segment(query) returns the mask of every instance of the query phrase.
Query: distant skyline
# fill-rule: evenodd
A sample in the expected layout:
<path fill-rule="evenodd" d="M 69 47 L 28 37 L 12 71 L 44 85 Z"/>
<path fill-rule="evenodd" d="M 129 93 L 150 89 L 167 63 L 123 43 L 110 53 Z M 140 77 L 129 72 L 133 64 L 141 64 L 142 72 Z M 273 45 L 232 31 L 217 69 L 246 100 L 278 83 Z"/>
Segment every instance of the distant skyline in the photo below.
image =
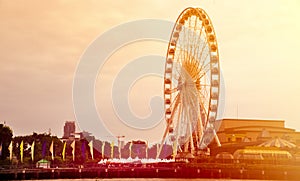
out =
<path fill-rule="evenodd" d="M 299 115 L 300 89 L 299 79 L 300 75 L 300 62 L 299 58 L 300 46 L 300 23 L 299 1 L 276 1 L 272 0 L 260 1 L 219 0 L 193 1 L 157 1 L 134 0 L 128 1 L 52 1 L 42 2 L 37 0 L 21 1 L 0 0 L 0 7 L 0 102 L 0 123 L 4 122 L 13 129 L 14 136 L 31 134 L 32 132 L 43 133 L 51 129 L 52 134 L 62 137 L 64 122 L 70 120 L 75 120 L 72 99 L 72 87 L 73 79 L 80 57 L 93 40 L 106 31 L 117 25 L 134 20 L 151 18 L 175 21 L 182 10 L 188 7 L 201 7 L 207 12 L 211 19 L 216 32 L 220 55 L 220 62 L 226 89 L 224 118 L 266 119 L 285 120 L 285 126 L 300 131 Z M 108 127 L 116 135 L 125 135 L 127 139 L 143 138 L 147 140 L 150 136 L 153 141 L 160 139 L 165 126 L 163 121 L 153 129 L 145 131 L 141 130 L 134 131 L 118 122 L 117 118 L 113 116 L 113 111 L 108 94 L 111 89 L 111 85 L 118 71 L 125 65 L 134 59 L 143 55 L 154 54 L 165 56 L 167 48 L 166 44 L 151 41 L 134 43 L 123 48 L 111 56 L 104 68 L 100 71 L 101 75 L 96 83 L 96 99 L 97 107 L 103 118 Z M 154 95 L 162 96 L 162 79 L 158 77 L 141 79 L 133 88 L 129 96 L 132 110 L 142 117 L 149 114 L 148 100 Z M 145 90 L 144 86 L 151 87 Z"/>

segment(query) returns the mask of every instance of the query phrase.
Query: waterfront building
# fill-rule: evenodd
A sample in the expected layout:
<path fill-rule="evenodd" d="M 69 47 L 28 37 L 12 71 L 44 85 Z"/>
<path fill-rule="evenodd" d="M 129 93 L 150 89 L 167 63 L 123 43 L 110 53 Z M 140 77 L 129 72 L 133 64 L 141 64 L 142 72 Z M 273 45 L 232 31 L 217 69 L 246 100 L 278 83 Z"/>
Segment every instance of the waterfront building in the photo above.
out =
<path fill-rule="evenodd" d="M 276 138 L 282 138 L 295 144 L 300 146 L 300 132 L 298 132 L 294 129 L 285 127 L 285 120 L 270 120 L 248 119 L 223 119 L 219 121 L 219 129 L 217 134 L 221 143 L 227 143 L 250 142 L 261 142 Z"/>
<path fill-rule="evenodd" d="M 213 141 L 210 145 L 211 151 L 211 156 L 216 156 L 219 154 L 226 152 L 232 154 L 236 153 L 236 151 L 240 150 L 240 152 L 246 152 L 250 149 L 255 151 L 259 155 L 265 154 L 265 152 L 272 152 L 275 156 L 278 151 L 282 150 L 286 150 L 293 154 L 295 158 L 300 154 L 299 150 L 300 144 L 300 132 L 298 132 L 294 129 L 285 127 L 285 120 L 270 120 L 248 119 L 222 119 L 224 120 L 217 121 L 215 126 L 219 128 L 217 134 L 222 146 L 218 147 Z"/>

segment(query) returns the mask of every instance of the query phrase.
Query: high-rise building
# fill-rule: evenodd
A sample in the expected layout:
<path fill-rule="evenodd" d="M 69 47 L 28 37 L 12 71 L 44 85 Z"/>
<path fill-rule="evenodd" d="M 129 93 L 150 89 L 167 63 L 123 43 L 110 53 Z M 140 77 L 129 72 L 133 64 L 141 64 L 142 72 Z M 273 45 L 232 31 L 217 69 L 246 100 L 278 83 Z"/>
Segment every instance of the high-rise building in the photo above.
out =
<path fill-rule="evenodd" d="M 75 122 L 73 121 L 66 121 L 64 127 L 64 133 L 63 138 L 65 138 L 74 137 L 75 135 Z"/>

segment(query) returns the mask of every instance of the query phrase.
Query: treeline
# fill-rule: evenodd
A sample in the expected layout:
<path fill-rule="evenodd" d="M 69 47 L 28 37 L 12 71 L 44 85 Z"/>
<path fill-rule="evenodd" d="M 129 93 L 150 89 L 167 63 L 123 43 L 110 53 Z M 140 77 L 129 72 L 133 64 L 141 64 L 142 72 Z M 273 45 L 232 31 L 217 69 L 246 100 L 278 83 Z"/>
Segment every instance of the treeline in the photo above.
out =
<path fill-rule="evenodd" d="M 34 133 L 32 135 L 12 137 L 12 130 L 8 127 L 2 126 L 0 124 L 0 142 L 2 145 L 1 157 L 0 164 L 25 165 L 32 165 L 42 159 L 46 159 L 56 165 L 71 164 L 98 163 L 101 159 L 116 158 L 137 158 L 135 157 L 144 158 L 156 158 L 158 145 L 153 145 L 150 147 L 143 142 L 128 142 L 119 150 L 117 143 L 112 143 L 95 139 L 93 136 L 84 137 L 74 140 L 66 140 L 64 141 L 55 136 L 45 133 L 42 134 Z M 172 154 L 172 149 L 170 145 L 164 145 L 160 158 L 165 158 Z M 12 150 L 10 154 L 10 149 Z M 73 150 L 74 143 L 75 145 Z"/>

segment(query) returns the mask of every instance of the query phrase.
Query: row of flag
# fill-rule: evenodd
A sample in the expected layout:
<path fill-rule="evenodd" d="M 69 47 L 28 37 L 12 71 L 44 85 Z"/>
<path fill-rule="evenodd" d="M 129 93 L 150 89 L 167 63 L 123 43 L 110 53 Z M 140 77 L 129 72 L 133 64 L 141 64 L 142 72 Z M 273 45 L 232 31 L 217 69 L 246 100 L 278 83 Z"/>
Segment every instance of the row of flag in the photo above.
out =
<path fill-rule="evenodd" d="M 27 149 L 30 149 L 31 159 L 33 161 L 34 161 L 35 147 L 35 142 L 34 140 L 30 146 L 28 143 Z M 20 151 L 20 160 L 23 164 L 24 150 L 24 144 L 23 140 L 22 140 L 19 147 Z M 93 160 L 94 160 L 93 144 L 93 140 L 91 140 L 88 144 L 90 153 Z M 13 152 L 13 142 L 12 140 L 8 148 L 9 152 L 9 159 L 12 160 Z M 49 150 L 51 154 L 51 159 L 54 160 L 54 142 L 52 141 L 50 145 Z M 70 145 L 70 146 L 72 149 L 72 156 L 74 162 L 75 160 L 75 139 Z M 62 152 L 62 157 L 63 161 L 65 161 L 66 149 L 66 142 L 64 142 Z M 110 157 L 113 158 L 114 156 L 114 142 L 111 142 L 110 146 L 111 148 Z M 42 146 L 42 156 L 43 158 L 46 154 L 46 146 L 45 141 Z M 102 158 L 104 158 L 105 148 L 105 143 L 104 141 L 101 148 Z M 129 156 L 131 159 L 132 155 L 132 148 L 133 144 L 134 143 L 130 142 L 129 149 Z M 81 151 L 82 149 L 82 156 L 85 157 L 85 144 L 82 144 Z M 148 144 L 146 144 L 147 146 L 145 150 L 146 150 L 146 159 L 148 156 Z M 2 143 L 0 146 L 0 156 L 2 153 Z M 159 146 L 157 143 L 157 153 L 159 150 Z M 177 145 L 173 145 L 173 147 L 175 146 Z M 172 154 L 175 155 L 175 153 Z M 173 151 L 175 150 L 174 148 Z"/>
<path fill-rule="evenodd" d="M 23 140 L 22 140 L 19 147 L 20 149 L 20 159 L 21 163 L 23 163 L 24 153 L 24 144 Z M 35 141 L 33 141 L 31 145 L 28 145 L 28 149 L 30 149 L 31 157 L 32 161 L 34 161 L 34 155 Z M 9 157 L 10 161 L 12 160 L 13 152 L 13 141 L 11 141 L 8 148 L 9 152 Z M 94 160 L 93 144 L 93 140 L 91 140 L 88 144 L 88 145 L 90 149 L 90 153 L 93 160 Z M 54 143 L 52 140 L 49 150 L 51 154 L 51 159 L 54 160 Z M 75 139 L 70 145 L 72 149 L 72 153 L 73 161 L 75 160 Z M 62 158 L 64 162 L 65 160 L 66 146 L 66 142 L 64 142 L 62 153 Z M 45 150 L 46 144 L 43 144 L 43 151 L 42 155 L 44 156 L 45 154 Z M 1 155 L 2 153 L 2 145 L 1 143 L 0 150 Z M 105 141 L 104 144 L 102 146 L 102 152 L 104 149 Z M 104 157 L 104 152 L 103 151 L 102 156 Z M 85 147 L 81 148 L 85 150 Z M 85 146 L 84 144 L 83 146 Z M 112 149 L 113 151 L 113 148 Z"/>

